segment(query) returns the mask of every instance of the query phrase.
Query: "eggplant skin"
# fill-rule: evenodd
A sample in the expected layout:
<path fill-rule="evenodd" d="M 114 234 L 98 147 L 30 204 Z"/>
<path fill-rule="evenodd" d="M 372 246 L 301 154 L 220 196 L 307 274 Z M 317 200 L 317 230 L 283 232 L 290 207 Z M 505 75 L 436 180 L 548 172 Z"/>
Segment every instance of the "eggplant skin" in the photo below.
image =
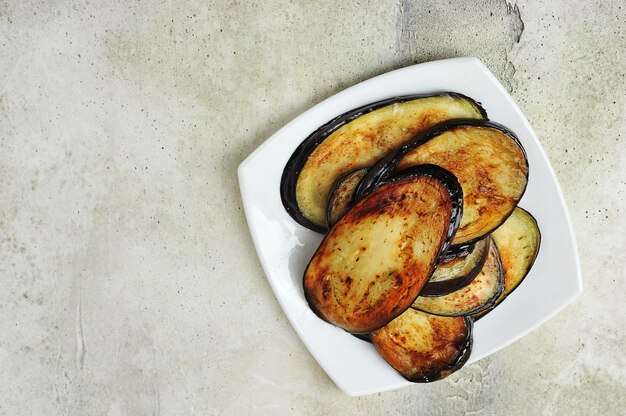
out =
<path fill-rule="evenodd" d="M 349 173 L 343 176 L 334 184 L 329 196 L 326 211 L 326 220 L 327 228 L 330 229 L 345 212 L 347 212 L 353 201 L 353 195 L 356 188 L 361 179 L 366 175 L 368 169 L 364 168 Z"/>
<path fill-rule="evenodd" d="M 420 166 L 393 178 L 378 187 L 352 207 L 335 225 L 325 237 L 305 270 L 303 281 L 305 297 L 310 307 L 320 318 L 351 333 L 368 333 L 383 326 L 406 310 L 415 299 L 433 271 L 438 258 L 456 231 L 462 211 L 462 192 L 456 179 L 448 172 L 436 166 Z"/>
<path fill-rule="evenodd" d="M 468 285 L 456 291 L 446 295 L 434 297 L 418 297 L 412 305 L 413 308 L 432 314 L 444 316 L 466 316 L 479 313 L 492 307 L 504 289 L 504 274 L 502 265 L 497 247 L 493 239 L 489 238 L 489 253 L 482 269 L 476 278 L 471 281 Z"/>
<path fill-rule="evenodd" d="M 388 156 L 377 163 L 360 182 L 355 192 L 355 198 L 359 198 L 368 193 L 376 184 L 396 172 L 417 164 L 428 163 L 440 166 L 448 170 L 457 177 L 463 189 L 464 197 L 464 211 L 460 226 L 453 241 L 453 248 L 469 244 L 483 238 L 503 223 L 513 211 L 526 189 L 528 178 L 528 162 L 524 149 L 515 134 L 502 125 L 485 120 L 452 120 L 443 123 L 422 134 L 418 134 L 414 140 L 404 145 L 393 154 Z"/>
<path fill-rule="evenodd" d="M 489 238 L 479 241 L 474 244 L 470 252 L 464 257 L 458 258 L 448 261 L 440 263 L 435 270 L 429 281 L 420 292 L 420 296 L 442 296 L 454 292 L 471 283 L 473 280 L 482 270 L 489 253 Z"/>
<path fill-rule="evenodd" d="M 456 245 L 450 246 L 446 252 L 442 254 L 441 262 L 448 262 L 468 256 L 474 248 L 474 247 L 477 242 L 465 244 L 460 245 Z"/>
<path fill-rule="evenodd" d="M 527 211 L 518 206 L 511 215 L 492 235 L 500 253 L 504 272 L 504 291 L 496 300 L 493 306 L 482 314 L 477 315 L 476 318 L 480 318 L 492 310 L 520 285 L 531 269 L 539 253 L 541 242 L 541 234 L 536 219 Z"/>
<path fill-rule="evenodd" d="M 310 134 L 296 149 L 286 164 L 282 175 L 280 189 L 282 203 L 289 215 L 298 223 L 314 231 L 322 233 L 327 232 L 325 221 L 326 204 L 331 187 L 339 177 L 349 172 L 374 165 L 378 160 L 407 142 L 416 134 L 446 120 L 460 118 L 470 118 L 485 119 L 488 115 L 479 103 L 459 93 L 447 92 L 435 95 L 410 95 L 386 99 L 354 109 L 331 120 Z"/>
<path fill-rule="evenodd" d="M 355 337 L 363 341 L 370 343 L 372 343 L 371 339 L 369 334 L 351 334 Z"/>
<path fill-rule="evenodd" d="M 432 315 L 412 309 L 411 308 L 382 328 L 370 334 L 371 340 L 379 354 L 397 371 L 410 382 L 431 382 L 445 378 L 462 367 L 467 361 L 471 353 L 472 343 L 473 321 L 471 317 L 443 317 Z"/>

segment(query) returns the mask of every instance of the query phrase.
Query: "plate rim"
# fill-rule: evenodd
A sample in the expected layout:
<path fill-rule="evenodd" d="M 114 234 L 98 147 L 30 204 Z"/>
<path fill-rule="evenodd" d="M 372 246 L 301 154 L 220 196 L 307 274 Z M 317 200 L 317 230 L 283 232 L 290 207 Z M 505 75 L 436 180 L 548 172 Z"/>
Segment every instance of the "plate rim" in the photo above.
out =
<path fill-rule="evenodd" d="M 534 141 L 542 159 L 546 161 L 546 166 L 557 191 L 556 195 L 564 212 L 564 218 L 571 238 L 567 239 L 573 254 L 575 277 L 575 291 L 563 299 L 558 307 L 544 315 L 531 325 L 502 342 L 487 349 L 480 357 L 470 357 L 470 362 L 475 362 L 505 348 L 536 329 L 551 319 L 574 301 L 583 291 L 582 273 L 576 238 L 568 207 L 558 179 L 550 161 L 533 128 L 517 104 L 495 76 L 480 59 L 473 57 L 458 57 L 415 64 L 387 72 L 357 83 L 311 106 L 272 134 L 239 164 L 237 172 L 243 207 L 249 231 L 260 263 L 272 290 L 290 324 L 315 360 L 325 372 L 342 391 L 350 396 L 357 396 L 387 391 L 414 384 L 405 380 L 378 388 L 364 389 L 352 389 L 336 378 L 333 371 L 327 367 L 327 363 L 318 356 L 318 352 L 309 344 L 308 335 L 303 334 L 301 329 L 288 309 L 285 299 L 280 295 L 277 286 L 278 282 L 273 278 L 266 259 L 261 255 L 261 242 L 257 232 L 251 225 L 251 202 L 247 196 L 249 168 L 252 163 L 265 152 L 267 148 L 282 138 L 284 133 L 315 112 L 320 105 L 330 105 L 335 101 L 351 94 L 354 90 L 366 87 L 368 83 L 377 82 L 388 77 L 402 76 L 403 72 L 409 73 L 418 68 L 451 64 L 472 65 L 482 73 L 506 100 Z"/>

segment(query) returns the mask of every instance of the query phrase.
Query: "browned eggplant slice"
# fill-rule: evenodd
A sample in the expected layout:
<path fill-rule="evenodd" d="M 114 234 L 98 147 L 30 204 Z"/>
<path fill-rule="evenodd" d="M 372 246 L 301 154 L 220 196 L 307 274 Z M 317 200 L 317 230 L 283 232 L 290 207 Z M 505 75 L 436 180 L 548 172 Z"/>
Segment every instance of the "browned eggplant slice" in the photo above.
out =
<path fill-rule="evenodd" d="M 493 306 L 496 300 L 502 293 L 504 289 L 504 276 L 503 269 L 498 250 L 494 241 L 490 238 L 488 255 L 484 265 L 477 277 L 470 283 L 466 286 L 456 291 L 446 295 L 434 297 L 419 296 L 412 305 L 413 308 L 432 314 L 444 316 L 465 316 L 481 312 Z"/>
<path fill-rule="evenodd" d="M 448 92 L 437 95 L 414 95 L 391 98 L 363 106 L 348 112 L 330 121 L 309 135 L 294 152 L 285 166 L 281 181 L 281 199 L 286 210 L 299 223 L 315 231 L 326 233 L 326 206 L 332 185 L 343 175 L 349 172 L 374 165 L 381 158 L 407 142 L 416 134 L 424 131 L 437 124 L 450 119 L 466 118 L 485 119 L 487 114 L 480 104 L 468 97 L 455 93 Z"/>
<path fill-rule="evenodd" d="M 327 228 L 330 229 L 345 212 L 347 212 L 353 200 L 354 191 L 360 181 L 368 171 L 364 168 L 350 173 L 337 180 L 331 191 L 326 211 L 326 220 Z"/>
<path fill-rule="evenodd" d="M 372 342 L 379 353 L 392 367 L 408 380 L 414 382 L 430 382 L 445 378 L 463 366 L 471 354 L 473 321 L 471 317 L 444 317 L 432 315 L 412 309 L 408 309 L 401 315 L 382 328 L 370 334 Z"/>
<path fill-rule="evenodd" d="M 496 230 L 492 234 L 499 251 L 503 267 L 505 283 L 503 292 L 498 298 L 491 309 L 495 308 L 499 304 L 512 292 L 516 289 L 527 275 L 535 261 L 539 251 L 541 240 L 540 230 L 534 217 L 524 209 L 517 207 L 508 219 Z M 488 310 L 483 315 L 489 312 Z"/>
<path fill-rule="evenodd" d="M 505 127 L 492 122 L 480 120 L 451 120 L 440 125 L 421 135 L 416 136 L 415 140 L 402 146 L 395 154 L 390 155 L 371 168 L 358 186 L 354 196 L 358 198 L 367 193 L 371 187 L 394 171 L 398 171 L 414 165 L 426 163 L 438 165 L 452 172 L 458 179 L 463 189 L 464 197 L 463 215 L 460 227 L 453 241 L 453 247 L 473 242 L 483 238 L 504 222 L 514 209 L 525 191 L 528 178 L 528 164 L 524 150 L 515 135 Z"/>
<path fill-rule="evenodd" d="M 484 239 L 475 243 L 470 252 L 466 256 L 449 261 L 440 263 L 429 280 L 420 293 L 420 296 L 439 296 L 448 294 L 458 290 L 467 285 L 477 276 L 482 269 L 489 252 L 489 239 Z"/>
<path fill-rule="evenodd" d="M 368 333 L 383 326 L 407 309 L 413 302 L 432 273 L 441 252 L 445 250 L 458 226 L 462 204 L 462 191 L 455 177 L 443 169 L 433 165 L 426 165 L 413 168 L 382 184 L 367 196 L 355 204 L 333 227 L 321 243 L 306 269 L 303 282 L 305 296 L 312 310 L 321 318 L 352 333 Z"/>

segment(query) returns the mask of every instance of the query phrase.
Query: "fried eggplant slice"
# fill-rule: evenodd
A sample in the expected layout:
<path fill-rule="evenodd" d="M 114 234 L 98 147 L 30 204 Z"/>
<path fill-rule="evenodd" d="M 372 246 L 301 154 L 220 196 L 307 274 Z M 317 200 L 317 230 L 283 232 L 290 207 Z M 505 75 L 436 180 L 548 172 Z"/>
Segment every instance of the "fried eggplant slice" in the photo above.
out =
<path fill-rule="evenodd" d="M 462 316 L 471 315 L 486 310 L 494 305 L 497 299 L 502 293 L 504 289 L 504 275 L 502 265 L 496 244 L 490 237 L 489 250 L 484 266 L 478 275 L 468 285 L 458 290 L 447 295 L 433 297 L 419 296 L 412 305 L 413 308 L 432 314 L 444 316 Z"/>
<path fill-rule="evenodd" d="M 475 243 L 468 254 L 464 257 L 440 263 L 429 280 L 420 293 L 420 296 L 439 296 L 448 294 L 458 290 L 467 285 L 477 276 L 482 269 L 489 252 L 489 239 L 484 239 Z"/>
<path fill-rule="evenodd" d="M 382 184 L 352 207 L 332 228 L 321 243 L 306 269 L 303 280 L 305 297 L 311 308 L 319 317 L 351 333 L 368 333 L 385 325 L 409 307 L 431 275 L 441 253 L 446 249 L 458 226 L 462 207 L 462 191 L 455 177 L 443 169 L 431 164 L 410 169 Z"/>
<path fill-rule="evenodd" d="M 431 96 L 415 95 L 391 98 L 363 106 L 348 112 L 328 122 L 309 135 L 294 152 L 286 164 L 281 181 L 281 199 L 286 210 L 298 223 L 317 232 L 326 233 L 326 206 L 332 185 L 342 176 L 355 170 L 372 166 L 381 158 L 407 142 L 415 135 L 425 131 L 433 126 L 446 120 L 464 118 L 483 119 L 487 117 L 485 110 L 476 102 L 470 98 L 459 94 L 449 92 Z"/>
<path fill-rule="evenodd" d="M 345 212 L 347 212 L 353 200 L 353 195 L 356 188 L 361 179 L 366 175 L 367 169 L 363 168 L 350 173 L 340 178 L 332 188 L 329 198 L 326 211 L 326 220 L 327 228 L 330 229 Z"/>
<path fill-rule="evenodd" d="M 509 218 L 496 230 L 491 234 L 498 248 L 503 266 L 505 283 L 503 292 L 498 298 L 491 309 L 495 308 L 499 304 L 512 292 L 516 289 L 526 276 L 532 267 L 539 252 L 541 240 L 541 236 L 539 228 L 535 219 L 529 212 L 519 207 L 517 207 Z"/>
<path fill-rule="evenodd" d="M 442 379 L 446 377 L 462 367 L 468 359 L 471 354 L 473 321 L 471 317 L 444 317 L 432 315 L 412 309 L 408 309 L 401 315 L 382 328 L 370 334 L 372 342 L 379 354 L 397 371 L 408 380 L 414 382 L 430 382 Z"/>
<path fill-rule="evenodd" d="M 421 135 L 416 136 L 415 140 L 402 146 L 396 153 L 385 158 L 369 170 L 358 186 L 355 195 L 356 199 L 367 193 L 371 187 L 388 176 L 407 167 L 426 163 L 438 165 L 452 172 L 458 179 L 463 189 L 464 199 L 463 215 L 460 227 L 453 241 L 453 247 L 471 243 L 483 238 L 503 223 L 513 211 L 524 193 L 528 182 L 528 164 L 524 149 L 515 135 L 505 127 L 489 121 L 475 120 L 453 120 L 444 123 Z"/>

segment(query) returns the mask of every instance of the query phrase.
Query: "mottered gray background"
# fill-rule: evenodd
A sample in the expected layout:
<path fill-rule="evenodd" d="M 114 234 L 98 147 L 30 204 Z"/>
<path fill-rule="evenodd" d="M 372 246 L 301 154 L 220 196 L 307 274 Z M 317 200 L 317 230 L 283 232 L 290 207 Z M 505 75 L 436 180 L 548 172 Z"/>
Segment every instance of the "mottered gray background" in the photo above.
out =
<path fill-rule="evenodd" d="M 625 41 L 626 7 L 619 1 L 449 1 L 187 1 L 2 1 L 0 8 L 0 415 L 62 415 L 419 414 L 622 415 L 626 394 L 625 267 L 621 258 L 626 248 Z M 318 366 L 290 326 L 267 283 L 251 243 L 240 200 L 235 168 L 247 155 L 275 131 L 303 111 L 344 88 L 378 74 L 415 63 L 458 56 L 478 56 L 511 92 L 535 129 L 557 173 L 570 210 L 578 242 L 584 281 L 584 294 L 545 325 L 509 347 L 463 369 L 443 381 L 359 398 L 345 397 Z"/>

